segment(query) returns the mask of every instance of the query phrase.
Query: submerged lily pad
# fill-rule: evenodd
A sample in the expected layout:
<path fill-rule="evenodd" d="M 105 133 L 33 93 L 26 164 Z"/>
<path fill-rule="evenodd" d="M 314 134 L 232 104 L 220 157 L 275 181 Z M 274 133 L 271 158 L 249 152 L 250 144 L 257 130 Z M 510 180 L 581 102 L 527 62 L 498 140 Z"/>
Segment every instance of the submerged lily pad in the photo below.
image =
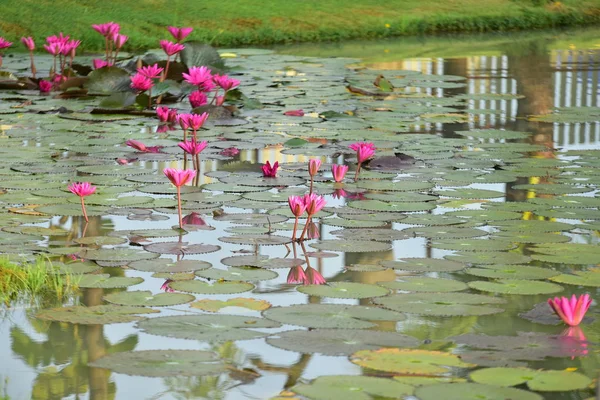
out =
<path fill-rule="evenodd" d="M 125 292 L 120 292 L 110 293 L 103 298 L 110 303 L 129 306 L 172 306 L 187 303 L 195 300 L 195 297 L 191 295 L 179 293 L 161 293 L 153 295 L 151 291 L 129 291 Z"/>
<path fill-rule="evenodd" d="M 297 287 L 298 291 L 312 296 L 351 299 L 359 299 L 384 296 L 388 294 L 388 290 L 375 285 L 351 282 L 332 282 L 325 285 L 310 285 Z"/>
<path fill-rule="evenodd" d="M 107 369 L 121 374 L 154 377 L 170 377 L 216 375 L 224 372 L 228 369 L 216 353 L 206 351 L 192 350 L 187 349 L 185 350 L 152 350 L 121 352 L 111 354 L 89 363 L 91 367 Z"/>
<path fill-rule="evenodd" d="M 333 375 L 331 376 L 321 376 L 309 384 L 297 384 L 289 389 L 310 399 L 319 400 L 343 399 L 348 400 L 370 400 L 374 398 L 398 398 L 412 394 L 415 388 L 406 384 L 383 378 L 366 376 L 353 376 Z"/>
<path fill-rule="evenodd" d="M 413 350 L 393 348 L 373 350 L 362 350 L 355 353 L 349 358 L 351 362 L 360 366 L 366 368 L 398 374 L 427 375 L 441 375 L 449 372 L 451 367 L 467 368 L 473 365 L 463 362 L 458 356 L 446 352 L 421 350 Z"/>
<path fill-rule="evenodd" d="M 183 315 L 154 318 L 140 322 L 137 327 L 143 331 L 150 334 L 175 338 L 190 339 L 211 342 L 223 342 L 231 340 L 246 340 L 269 336 L 265 333 L 243 328 L 275 328 L 280 326 L 279 324 L 270 320 L 260 318 L 232 315 L 214 315 L 200 314 L 198 315 Z"/>
<path fill-rule="evenodd" d="M 65 322 L 77 324 L 107 324 L 137 321 L 146 318 L 135 314 L 142 314 L 157 313 L 160 311 L 148 308 L 114 305 L 91 306 L 93 307 L 77 306 L 69 306 L 43 310 L 36 314 L 36 318 L 51 321 Z"/>

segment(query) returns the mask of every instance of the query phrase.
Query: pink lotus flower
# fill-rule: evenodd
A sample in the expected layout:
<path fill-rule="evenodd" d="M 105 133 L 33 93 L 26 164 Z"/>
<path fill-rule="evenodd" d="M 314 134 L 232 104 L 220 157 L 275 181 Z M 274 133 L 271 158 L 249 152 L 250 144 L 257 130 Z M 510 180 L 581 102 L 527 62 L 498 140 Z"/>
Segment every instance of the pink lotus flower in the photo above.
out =
<path fill-rule="evenodd" d="M 291 268 L 290 269 L 290 270 L 287 277 L 287 283 L 290 284 L 303 284 L 307 279 L 307 278 L 302 267 L 300 266 L 296 266 Z"/>
<path fill-rule="evenodd" d="M 223 149 L 219 154 L 223 156 L 232 157 L 233 157 L 239 154 L 240 153 L 239 149 L 238 149 L 234 147 L 230 147 L 230 148 Z"/>
<path fill-rule="evenodd" d="M 118 33 L 120 30 L 120 25 L 116 23 L 112 22 L 107 23 L 95 25 L 91 25 L 93 26 L 91 27 L 103 36 L 107 37 L 111 37 Z"/>
<path fill-rule="evenodd" d="M 240 85 L 240 81 L 232 78 L 230 78 L 226 75 L 213 75 L 212 80 L 213 78 L 213 82 L 227 92 L 228 91 Z"/>
<path fill-rule="evenodd" d="M 196 171 L 192 170 L 181 170 L 173 168 L 165 168 L 163 171 L 164 173 L 174 186 L 178 187 L 178 188 L 192 181 L 196 175 Z"/>
<path fill-rule="evenodd" d="M 143 75 L 142 75 L 138 73 L 131 77 L 130 76 L 131 82 L 130 87 L 131 87 L 137 91 L 142 92 L 144 92 L 152 88 L 154 84 L 153 84 L 152 80 Z"/>
<path fill-rule="evenodd" d="M 304 202 L 303 197 L 299 196 L 289 196 L 288 199 L 288 204 L 293 215 L 297 218 L 301 217 L 304 213 L 306 209 L 306 205 Z"/>
<path fill-rule="evenodd" d="M 0 37 L 0 50 L 3 49 L 9 48 L 13 43 L 8 41 L 2 37 Z"/>
<path fill-rule="evenodd" d="M 74 183 L 68 186 L 68 190 L 74 194 L 80 197 L 81 205 L 84 218 L 86 222 L 89 222 L 84 202 L 84 197 L 88 196 L 92 194 L 96 191 L 96 187 L 92 186 L 89 182 L 84 182 L 80 183 Z"/>
<path fill-rule="evenodd" d="M 170 114 L 170 109 L 167 107 L 163 107 L 157 107 L 156 109 L 156 113 L 158 117 L 160 122 L 166 122 L 169 120 Z"/>
<path fill-rule="evenodd" d="M 167 123 L 168 121 L 170 124 L 174 123 L 177 119 L 178 113 L 176 109 L 171 109 L 169 112 Z M 173 130 L 175 129 L 170 129 Z"/>
<path fill-rule="evenodd" d="M 301 109 L 297 110 L 293 110 L 285 111 L 283 114 L 287 116 L 290 116 L 301 117 L 305 115 L 304 111 Z"/>
<path fill-rule="evenodd" d="M 305 270 L 306 279 L 304 280 L 304 284 L 307 285 L 311 284 L 316 285 L 326 284 L 327 283 L 325 279 L 318 271 L 313 268 L 309 266 L 307 266 Z"/>
<path fill-rule="evenodd" d="M 143 144 L 143 143 L 136 140 L 126 140 L 126 145 L 135 149 L 141 152 L 150 153 L 159 153 L 162 148 L 162 146 L 147 146 Z"/>
<path fill-rule="evenodd" d="M 62 44 L 58 43 L 50 43 L 52 44 L 44 45 L 43 46 L 45 50 L 46 48 L 46 51 L 54 56 L 56 56 L 59 54 L 61 54 L 62 46 L 63 48 Z"/>
<path fill-rule="evenodd" d="M 105 67 L 109 67 L 110 65 L 108 62 L 102 59 L 93 59 L 92 64 L 94 69 L 99 69 Z"/>
<path fill-rule="evenodd" d="M 203 106 L 207 104 L 207 98 L 206 94 L 200 91 L 193 91 L 189 96 L 189 101 L 192 108 L 195 108 Z"/>
<path fill-rule="evenodd" d="M 26 48 L 30 51 L 33 51 L 35 48 L 35 43 L 33 38 L 31 37 L 23 37 L 22 36 L 21 41 Z"/>
<path fill-rule="evenodd" d="M 69 35 L 65 35 L 61 32 L 60 31 L 59 35 L 49 36 L 45 39 L 48 44 L 52 44 L 57 43 L 61 45 L 64 45 L 69 41 L 70 37 Z"/>
<path fill-rule="evenodd" d="M 48 93 L 51 91 L 52 87 L 52 83 L 48 81 L 44 80 L 40 80 L 38 83 L 39 89 L 41 93 Z"/>
<path fill-rule="evenodd" d="M 159 78 L 160 74 L 162 73 L 164 69 L 163 68 L 158 66 L 158 64 L 153 64 L 155 65 L 149 66 L 141 67 L 137 69 L 137 72 L 142 75 L 148 78 L 153 79 Z"/>
<path fill-rule="evenodd" d="M 172 293 L 176 291 L 170 287 L 169 284 L 170 283 L 174 281 L 170 279 L 167 279 L 162 285 L 159 289 L 167 293 Z"/>
<path fill-rule="evenodd" d="M 367 160 L 374 155 L 376 148 L 372 142 L 358 142 L 349 146 L 349 148 L 356 151 L 357 155 L 358 163 L 362 163 Z"/>
<path fill-rule="evenodd" d="M 193 28 L 189 27 L 183 27 L 181 28 L 170 26 L 167 29 L 178 43 L 179 42 L 183 41 L 193 30 Z"/>
<path fill-rule="evenodd" d="M 174 43 L 166 40 L 162 40 L 159 42 L 161 47 L 164 51 L 169 57 L 174 55 L 178 53 L 183 50 L 185 46 L 178 43 Z"/>
<path fill-rule="evenodd" d="M 221 106 L 223 105 L 225 100 L 225 96 L 223 95 L 219 96 L 215 96 L 215 105 L 217 106 Z"/>
<path fill-rule="evenodd" d="M 185 81 L 195 86 L 201 87 L 205 87 L 205 82 L 210 82 L 210 85 L 212 85 L 212 79 L 211 70 L 204 66 L 199 67 L 193 67 L 189 68 L 188 73 L 183 73 L 182 75 Z"/>
<path fill-rule="evenodd" d="M 349 168 L 347 165 L 343 165 L 333 164 L 331 168 L 335 183 L 336 182 L 342 182 L 345 176 L 345 175 Z"/>
<path fill-rule="evenodd" d="M 209 115 L 209 114 L 205 112 L 201 114 L 189 114 L 188 120 L 189 128 L 191 128 L 194 132 L 198 130 L 203 126 L 207 119 L 208 119 Z"/>
<path fill-rule="evenodd" d="M 187 215 L 188 216 L 183 217 L 182 221 L 184 225 L 192 225 L 203 226 L 207 225 L 204 219 L 198 214 L 194 212 L 191 213 Z"/>
<path fill-rule="evenodd" d="M 317 159 L 310 159 L 308 168 L 309 174 L 311 177 L 311 178 L 315 176 L 318 172 L 319 169 L 321 165 L 321 160 Z"/>
<path fill-rule="evenodd" d="M 74 57 L 75 55 L 75 51 L 81 43 L 81 41 L 79 40 L 70 40 L 63 44 L 63 45 L 61 49 L 61 54 L 65 56 L 70 56 Z"/>
<path fill-rule="evenodd" d="M 208 143 L 207 141 L 203 141 L 198 143 L 195 139 L 190 140 L 192 141 L 186 141 L 178 143 L 178 146 L 185 151 L 185 152 L 194 156 L 200 153 L 206 148 Z"/>
<path fill-rule="evenodd" d="M 176 120 L 184 131 L 188 130 L 190 126 L 189 120 L 192 114 L 182 113 L 177 115 Z"/>
<path fill-rule="evenodd" d="M 556 314 L 567 324 L 570 326 L 577 326 L 583 319 L 592 302 L 592 300 L 588 294 L 582 295 L 578 298 L 573 294 L 570 299 L 563 297 L 560 298 L 556 297 L 553 299 L 548 299 L 548 303 Z"/>
<path fill-rule="evenodd" d="M 113 35 L 112 39 L 115 45 L 116 49 L 117 50 L 121 49 L 121 48 L 127 41 L 129 37 L 128 36 L 116 33 L 116 34 Z"/>
<path fill-rule="evenodd" d="M 277 174 L 277 170 L 279 166 L 278 162 L 276 161 L 272 166 L 268 160 L 265 165 L 262 166 L 263 176 L 266 177 L 275 178 Z"/>
<path fill-rule="evenodd" d="M 306 207 L 306 211 L 310 218 L 317 213 L 326 205 L 326 201 L 324 197 L 313 193 L 303 195 L 303 201 Z"/>

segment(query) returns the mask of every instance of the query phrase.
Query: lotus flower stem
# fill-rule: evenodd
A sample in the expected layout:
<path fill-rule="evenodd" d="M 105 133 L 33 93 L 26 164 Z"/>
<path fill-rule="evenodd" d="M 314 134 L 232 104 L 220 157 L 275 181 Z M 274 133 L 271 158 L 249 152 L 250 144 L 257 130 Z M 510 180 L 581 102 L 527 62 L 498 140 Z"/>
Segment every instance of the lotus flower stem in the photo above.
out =
<path fill-rule="evenodd" d="M 82 210 L 84 218 L 87 224 L 89 221 L 86 210 L 84 202 L 84 198 L 82 195 L 80 198 L 81 202 Z"/>
<path fill-rule="evenodd" d="M 310 183 L 309 194 L 312 194 L 313 192 L 313 176 L 311 176 L 310 179 Z"/>
<path fill-rule="evenodd" d="M 306 220 L 304 228 L 298 241 L 302 242 L 303 241 L 309 225 L 312 220 L 312 216 L 309 215 Z"/>
<path fill-rule="evenodd" d="M 354 182 L 356 182 L 358 179 L 361 167 L 361 164 L 363 164 L 359 162 L 357 166 L 357 167 L 354 178 Z"/>
<path fill-rule="evenodd" d="M 180 229 L 184 229 L 181 227 L 183 226 L 182 219 L 182 214 L 181 195 L 181 190 L 180 186 L 176 186 L 177 194 L 178 211 L 179 225 Z"/>
<path fill-rule="evenodd" d="M 34 58 L 33 51 L 31 51 L 29 52 L 30 56 L 31 66 L 30 66 L 32 74 L 32 76 L 35 80 L 36 76 L 36 68 L 34 64 Z"/>
<path fill-rule="evenodd" d="M 299 220 L 299 217 L 296 216 L 295 219 L 292 236 L 291 240 L 294 242 L 296 241 L 296 236 L 297 228 Z"/>

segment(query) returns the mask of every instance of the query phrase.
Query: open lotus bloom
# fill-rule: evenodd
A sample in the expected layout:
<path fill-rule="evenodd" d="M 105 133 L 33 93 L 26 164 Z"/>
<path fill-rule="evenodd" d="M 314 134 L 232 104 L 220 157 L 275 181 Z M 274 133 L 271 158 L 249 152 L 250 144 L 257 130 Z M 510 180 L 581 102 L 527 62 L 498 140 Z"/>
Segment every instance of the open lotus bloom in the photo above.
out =
<path fill-rule="evenodd" d="M 275 178 L 277 174 L 277 170 L 280 164 L 276 161 L 272 166 L 268 160 L 265 165 L 262 166 L 263 176 L 266 177 L 271 177 Z"/>
<path fill-rule="evenodd" d="M 592 302 L 592 300 L 588 294 L 581 295 L 578 299 L 573 293 L 570 299 L 565 297 L 550 299 L 548 299 L 548 303 L 556 314 L 567 324 L 570 326 L 578 326 L 583 319 Z"/>

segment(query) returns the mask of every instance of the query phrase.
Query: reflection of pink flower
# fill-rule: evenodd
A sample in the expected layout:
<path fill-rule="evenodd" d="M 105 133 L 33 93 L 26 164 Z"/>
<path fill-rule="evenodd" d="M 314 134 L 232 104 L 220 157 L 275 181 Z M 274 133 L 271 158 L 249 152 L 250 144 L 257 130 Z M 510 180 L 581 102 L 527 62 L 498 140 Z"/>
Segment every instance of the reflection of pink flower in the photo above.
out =
<path fill-rule="evenodd" d="M 319 225 L 311 221 L 308 224 L 307 234 L 307 238 L 310 239 L 319 239 L 320 237 Z"/>
<path fill-rule="evenodd" d="M 43 93 L 48 93 L 51 91 L 52 87 L 52 83 L 48 81 L 44 80 L 40 80 L 38 83 L 40 92 Z"/>
<path fill-rule="evenodd" d="M 343 198 L 347 196 L 347 194 L 344 189 L 335 189 L 333 194 L 332 195 L 334 198 L 339 199 Z"/>
<path fill-rule="evenodd" d="M 166 28 L 171 34 L 176 41 L 179 42 L 183 41 L 193 30 L 193 28 L 189 27 L 182 27 L 180 28 L 172 26 L 170 26 Z"/>
<path fill-rule="evenodd" d="M 204 93 L 200 91 L 193 91 L 189 96 L 189 101 L 192 108 L 195 108 L 200 107 L 207 104 L 207 95 Z"/>
<path fill-rule="evenodd" d="M 571 354 L 571 359 L 573 359 L 577 356 L 586 356 L 589 352 L 588 346 L 588 342 L 580 326 L 571 326 L 566 329 L 562 333 L 559 338 L 561 346 L 565 351 Z"/>
<path fill-rule="evenodd" d="M 288 116 L 292 116 L 301 117 L 305 115 L 303 110 L 301 109 L 297 110 L 292 110 L 286 111 L 285 110 L 284 115 Z"/>
<path fill-rule="evenodd" d="M 278 162 L 276 161 L 272 166 L 268 160 L 265 165 L 262 166 L 263 176 L 266 177 L 270 177 L 275 178 L 277 174 L 277 170 L 279 166 Z"/>
<path fill-rule="evenodd" d="M 172 293 L 176 291 L 175 290 L 171 288 L 170 289 L 169 283 L 173 281 L 174 280 L 168 279 L 161 285 L 160 290 L 164 291 L 168 293 Z"/>
<path fill-rule="evenodd" d="M 315 285 L 319 285 L 327 283 L 325 278 L 316 270 L 313 268 L 309 266 L 307 266 L 305 270 L 306 280 L 305 278 L 304 284 L 307 285 L 311 284 Z"/>
<path fill-rule="evenodd" d="M 570 299 L 563 297 L 560 298 L 556 297 L 553 299 L 548 299 L 548 303 L 556 314 L 562 319 L 562 321 L 571 326 L 575 326 L 579 325 L 592 302 L 592 300 L 588 294 L 581 295 L 578 299 L 573 293 Z"/>
<path fill-rule="evenodd" d="M 355 193 L 346 193 L 346 198 L 349 200 L 364 200 L 366 199 L 363 192 L 357 192 Z"/>
<path fill-rule="evenodd" d="M 349 168 L 347 165 L 341 165 L 333 164 L 331 168 L 335 183 L 336 182 L 340 182 L 344 180 L 345 175 Z"/>
<path fill-rule="evenodd" d="M 237 155 L 240 153 L 239 149 L 238 149 L 234 147 L 230 147 L 230 148 L 223 149 L 219 154 L 223 156 L 232 157 Z"/>
<path fill-rule="evenodd" d="M 183 217 L 182 221 L 184 225 L 194 225 L 203 226 L 207 225 L 204 219 L 198 214 L 194 212 L 191 213 L 187 215 L 188 216 Z"/>
<path fill-rule="evenodd" d="M 302 267 L 300 266 L 296 266 L 291 268 L 290 269 L 290 270 L 287 277 L 287 283 L 290 284 L 303 284 L 306 280 L 306 276 Z"/>

